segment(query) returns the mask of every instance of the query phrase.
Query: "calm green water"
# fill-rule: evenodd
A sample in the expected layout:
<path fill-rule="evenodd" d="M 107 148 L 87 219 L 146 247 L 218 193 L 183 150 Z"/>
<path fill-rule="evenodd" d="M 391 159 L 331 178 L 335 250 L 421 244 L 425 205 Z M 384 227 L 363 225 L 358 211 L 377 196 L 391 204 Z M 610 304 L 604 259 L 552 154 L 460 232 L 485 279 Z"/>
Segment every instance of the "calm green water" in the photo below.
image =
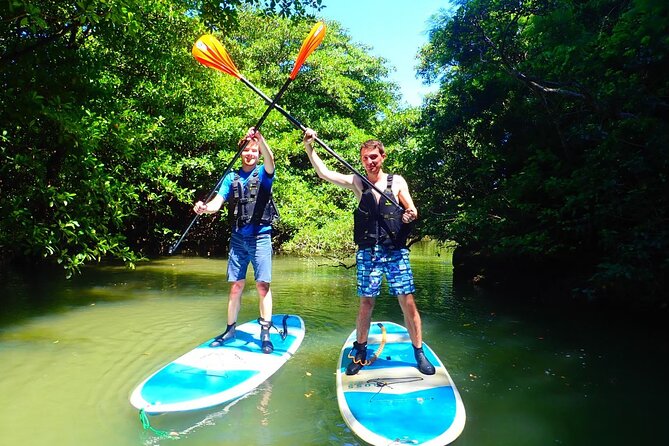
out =
<path fill-rule="evenodd" d="M 58 276 L 3 274 L 0 289 L 3 304 L 0 323 L 0 443 L 4 445 L 351 445 L 360 444 L 343 423 L 337 408 L 334 373 L 339 350 L 354 326 L 357 311 L 354 270 L 332 266 L 330 261 L 284 257 L 275 258 L 273 290 L 276 312 L 301 314 L 307 325 L 307 336 L 294 358 L 254 392 L 231 405 L 198 412 L 150 417 L 154 428 L 182 432 L 179 440 L 161 439 L 143 429 L 136 410 L 127 402 L 132 389 L 148 374 L 220 331 L 225 322 L 227 286 L 224 276 L 226 260 L 175 257 L 156 260 L 130 271 L 114 267 L 99 267 L 86 271 L 83 276 L 67 281 Z M 423 316 L 424 340 L 439 354 L 459 389 L 467 409 L 467 425 L 455 445 L 592 445 L 667 444 L 667 349 L 666 332 L 616 317 L 522 304 L 503 296 L 485 294 L 472 288 L 453 289 L 450 254 L 430 244 L 411 250 L 418 291 L 417 300 Z M 374 319 L 403 322 L 397 301 L 385 295 L 378 301 Z M 253 286 L 246 287 L 240 321 L 257 318 L 257 300 Z"/>

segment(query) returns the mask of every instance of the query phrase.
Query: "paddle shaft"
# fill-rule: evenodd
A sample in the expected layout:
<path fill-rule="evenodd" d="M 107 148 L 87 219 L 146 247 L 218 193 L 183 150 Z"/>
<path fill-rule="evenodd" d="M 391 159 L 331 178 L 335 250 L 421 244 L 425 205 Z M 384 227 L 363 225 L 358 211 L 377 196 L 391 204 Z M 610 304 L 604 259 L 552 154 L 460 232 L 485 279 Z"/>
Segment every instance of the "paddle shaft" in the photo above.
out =
<path fill-rule="evenodd" d="M 220 187 L 225 178 L 231 170 L 234 164 L 248 144 L 250 140 L 246 139 L 227 166 L 223 174 L 215 186 L 204 201 L 206 203 L 212 199 Z M 277 107 L 276 103 L 283 95 L 293 79 L 289 77 L 277 94 L 273 100 L 266 100 L 269 105 L 254 127 L 255 130 L 258 131 L 273 108 Z M 168 252 L 171 256 L 183 241 L 191 228 L 199 218 L 200 214 L 196 214 L 177 241 L 169 248 Z"/>
<path fill-rule="evenodd" d="M 319 145 L 335 158 L 353 173 L 359 177 L 363 182 L 381 195 L 384 196 L 396 206 L 404 212 L 404 208 L 395 200 L 394 196 L 388 196 L 374 184 L 368 180 L 366 176 L 363 175 L 359 172 L 333 150 L 317 137 L 315 137 L 315 142 Z M 274 101 L 268 97 L 260 90 L 243 76 L 240 76 L 239 79 L 261 97 L 267 103 L 278 111 L 291 122 L 294 127 L 304 132 L 307 128 L 289 113 Z"/>

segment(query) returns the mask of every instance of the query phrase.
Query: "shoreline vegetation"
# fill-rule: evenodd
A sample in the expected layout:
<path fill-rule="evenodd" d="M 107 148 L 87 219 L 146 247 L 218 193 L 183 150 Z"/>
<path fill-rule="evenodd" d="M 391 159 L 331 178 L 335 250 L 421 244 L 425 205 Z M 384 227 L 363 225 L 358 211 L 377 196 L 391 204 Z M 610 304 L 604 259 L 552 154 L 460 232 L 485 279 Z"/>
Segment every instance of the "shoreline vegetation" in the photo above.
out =
<path fill-rule="evenodd" d="M 420 216 L 415 237 L 456 244 L 454 266 L 458 280 L 481 287 L 525 287 L 560 301 L 656 309 L 666 315 L 669 268 L 669 98 L 667 20 L 669 5 L 661 0 L 601 0 L 509 3 L 486 0 L 467 0 L 448 10 L 435 11 L 427 44 L 418 51 L 417 76 L 440 87 L 418 107 L 402 107 L 397 86 L 387 79 L 392 67 L 352 39 L 337 22 L 328 23 L 327 35 L 282 98 L 282 107 L 310 127 L 350 164 L 358 166 L 360 142 L 373 138 L 383 141 L 390 155 L 384 168 L 407 179 Z M 3 12 L 0 40 L 0 190 L 0 269 L 19 264 L 53 266 L 73 278 L 88 266 L 111 260 L 131 265 L 166 253 L 191 218 L 192 203 L 206 195 L 236 151 L 236 143 L 267 105 L 237 80 L 200 66 L 189 50 L 200 35 L 215 32 L 242 73 L 264 92 L 278 92 L 304 39 L 328 0 L 288 0 L 276 10 L 274 1 L 242 1 L 225 8 L 209 0 L 197 3 L 169 0 L 88 1 L 85 8 L 75 1 L 15 0 Z M 262 131 L 275 152 L 277 171 L 274 192 L 281 217 L 274 234 L 277 250 L 299 255 L 352 252 L 352 213 L 356 205 L 350 194 L 315 177 L 301 143 L 301 135 L 279 113 L 268 115 Z M 218 255 L 224 251 L 230 228 L 224 212 L 198 220 L 182 246 L 183 254 Z"/>

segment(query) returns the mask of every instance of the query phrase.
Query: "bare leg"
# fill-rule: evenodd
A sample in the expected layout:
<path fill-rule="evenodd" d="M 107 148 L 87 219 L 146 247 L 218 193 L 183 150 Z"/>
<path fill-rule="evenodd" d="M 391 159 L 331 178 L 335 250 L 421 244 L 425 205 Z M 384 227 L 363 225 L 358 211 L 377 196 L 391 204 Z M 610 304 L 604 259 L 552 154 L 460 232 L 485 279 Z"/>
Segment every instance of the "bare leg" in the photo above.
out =
<path fill-rule="evenodd" d="M 256 282 L 256 286 L 259 296 L 259 312 L 261 318 L 267 321 L 271 321 L 272 317 L 272 307 L 273 303 L 272 298 L 272 293 L 270 287 L 270 283 L 266 282 Z"/>
<path fill-rule="evenodd" d="M 259 294 L 259 306 L 261 331 L 260 335 L 262 351 L 267 354 L 272 353 L 274 348 L 270 339 L 270 335 L 269 331 L 272 325 L 272 294 L 270 288 L 270 284 L 267 282 L 256 282 L 256 287 Z"/>
<path fill-rule="evenodd" d="M 241 298 L 245 285 L 245 280 L 243 279 L 231 283 L 231 286 L 229 294 L 227 320 L 228 326 L 236 322 L 241 306 Z"/>
<path fill-rule="evenodd" d="M 219 347 L 229 340 L 233 339 L 235 336 L 235 328 L 236 322 L 241 305 L 241 297 L 245 284 L 245 280 L 240 280 L 231 283 L 228 302 L 227 325 L 225 332 L 215 338 L 209 345 L 211 347 Z"/>
<path fill-rule="evenodd" d="M 356 326 L 357 330 L 356 338 L 357 342 L 361 344 L 367 342 L 373 311 L 375 304 L 375 298 L 369 297 L 360 297 L 360 303 Z"/>
<path fill-rule="evenodd" d="M 402 309 L 406 326 L 413 344 L 414 354 L 419 371 L 426 375 L 433 375 L 435 372 L 435 368 L 426 357 L 422 348 L 422 325 L 420 315 L 416 306 L 413 294 L 398 295 L 398 300 Z"/>
<path fill-rule="evenodd" d="M 369 297 L 361 297 L 358 315 L 356 325 L 356 340 L 354 343 L 353 349 L 356 353 L 354 358 L 349 364 L 346 369 L 346 375 L 354 375 L 358 373 L 361 368 L 365 366 L 367 352 L 366 348 L 373 310 L 375 303 L 375 298 Z"/>
<path fill-rule="evenodd" d="M 413 294 L 407 294 L 405 295 L 398 295 L 398 301 L 403 312 L 405 324 L 409 333 L 413 346 L 417 348 L 422 348 L 422 327 L 421 318 L 416 305 Z"/>

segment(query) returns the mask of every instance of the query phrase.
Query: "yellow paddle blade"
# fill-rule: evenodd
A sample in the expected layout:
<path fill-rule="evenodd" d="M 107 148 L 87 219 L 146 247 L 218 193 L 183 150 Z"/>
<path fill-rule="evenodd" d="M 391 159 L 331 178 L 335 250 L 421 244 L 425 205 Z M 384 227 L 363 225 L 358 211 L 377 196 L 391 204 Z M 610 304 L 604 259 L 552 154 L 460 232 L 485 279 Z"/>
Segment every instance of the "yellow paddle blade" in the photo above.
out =
<path fill-rule="evenodd" d="M 317 22 L 312 28 L 309 34 L 303 43 L 296 60 L 294 67 L 289 77 L 293 81 L 307 57 L 319 46 L 325 36 L 326 28 L 325 24 L 322 22 Z"/>
<path fill-rule="evenodd" d="M 224 47 L 217 38 L 212 35 L 204 35 L 197 40 L 192 49 L 192 54 L 199 63 L 235 77 L 239 79 L 241 75 Z"/>

